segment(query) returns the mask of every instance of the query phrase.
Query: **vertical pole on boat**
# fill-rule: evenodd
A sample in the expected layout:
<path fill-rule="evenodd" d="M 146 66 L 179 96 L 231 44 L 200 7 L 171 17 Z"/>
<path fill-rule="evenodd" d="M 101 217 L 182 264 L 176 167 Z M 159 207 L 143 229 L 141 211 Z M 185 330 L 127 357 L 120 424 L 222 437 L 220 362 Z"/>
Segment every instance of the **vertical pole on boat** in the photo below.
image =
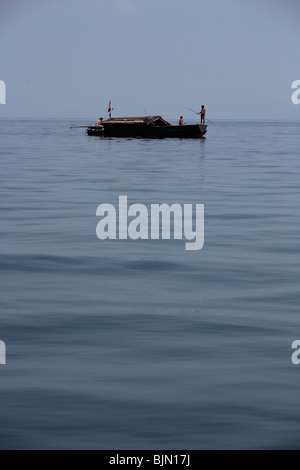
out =
<path fill-rule="evenodd" d="M 111 113 L 112 109 L 111 105 L 111 101 L 110 99 L 109 104 L 107 112 L 109 113 L 109 119 L 111 119 Z"/>

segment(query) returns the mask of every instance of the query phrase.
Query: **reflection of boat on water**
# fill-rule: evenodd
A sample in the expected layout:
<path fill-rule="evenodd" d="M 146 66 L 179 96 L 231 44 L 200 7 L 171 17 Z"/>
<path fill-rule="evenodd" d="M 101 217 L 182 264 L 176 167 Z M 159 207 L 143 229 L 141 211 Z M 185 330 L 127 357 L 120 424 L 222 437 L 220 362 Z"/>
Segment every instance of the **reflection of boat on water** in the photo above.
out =
<path fill-rule="evenodd" d="M 123 137 L 135 137 L 158 138 L 172 137 L 183 138 L 196 138 L 203 137 L 207 131 L 207 125 L 196 124 L 186 125 L 173 125 L 166 121 L 160 116 L 147 116 L 145 117 L 126 117 L 112 118 L 102 122 L 100 126 L 88 126 L 86 131 L 89 136 L 100 136 Z"/>

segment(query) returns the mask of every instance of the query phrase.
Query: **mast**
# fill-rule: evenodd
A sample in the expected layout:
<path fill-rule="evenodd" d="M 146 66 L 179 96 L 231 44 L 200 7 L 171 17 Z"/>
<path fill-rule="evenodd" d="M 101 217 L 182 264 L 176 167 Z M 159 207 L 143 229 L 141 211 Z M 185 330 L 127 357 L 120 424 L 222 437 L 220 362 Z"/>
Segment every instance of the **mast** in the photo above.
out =
<path fill-rule="evenodd" d="M 110 99 L 107 112 L 109 113 L 109 119 L 111 119 L 111 113 L 112 109 L 111 105 L 111 101 Z"/>

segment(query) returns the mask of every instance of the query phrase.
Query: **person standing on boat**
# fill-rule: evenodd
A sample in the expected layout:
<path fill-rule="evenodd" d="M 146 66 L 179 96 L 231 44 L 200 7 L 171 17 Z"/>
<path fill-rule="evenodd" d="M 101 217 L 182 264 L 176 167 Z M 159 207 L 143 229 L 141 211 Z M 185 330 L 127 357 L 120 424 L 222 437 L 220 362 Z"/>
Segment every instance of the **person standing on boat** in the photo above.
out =
<path fill-rule="evenodd" d="M 201 107 L 201 111 L 198 113 L 197 114 L 201 116 L 201 124 L 205 124 L 205 116 L 206 112 L 205 107 L 203 104 Z"/>
<path fill-rule="evenodd" d="M 183 116 L 180 116 L 179 122 L 179 126 L 183 126 Z"/>

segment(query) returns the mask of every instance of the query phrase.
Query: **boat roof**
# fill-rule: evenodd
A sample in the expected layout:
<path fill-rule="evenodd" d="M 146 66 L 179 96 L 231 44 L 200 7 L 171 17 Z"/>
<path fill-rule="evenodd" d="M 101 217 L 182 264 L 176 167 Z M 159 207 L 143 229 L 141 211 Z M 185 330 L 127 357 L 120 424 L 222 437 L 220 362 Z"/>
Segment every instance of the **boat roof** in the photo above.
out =
<path fill-rule="evenodd" d="M 160 121 L 160 123 L 166 125 L 171 125 L 166 121 L 159 115 L 154 115 L 156 116 L 152 116 L 132 117 L 118 117 L 109 119 L 103 122 L 108 123 L 108 122 L 115 123 L 149 123 L 153 122 Z"/>

